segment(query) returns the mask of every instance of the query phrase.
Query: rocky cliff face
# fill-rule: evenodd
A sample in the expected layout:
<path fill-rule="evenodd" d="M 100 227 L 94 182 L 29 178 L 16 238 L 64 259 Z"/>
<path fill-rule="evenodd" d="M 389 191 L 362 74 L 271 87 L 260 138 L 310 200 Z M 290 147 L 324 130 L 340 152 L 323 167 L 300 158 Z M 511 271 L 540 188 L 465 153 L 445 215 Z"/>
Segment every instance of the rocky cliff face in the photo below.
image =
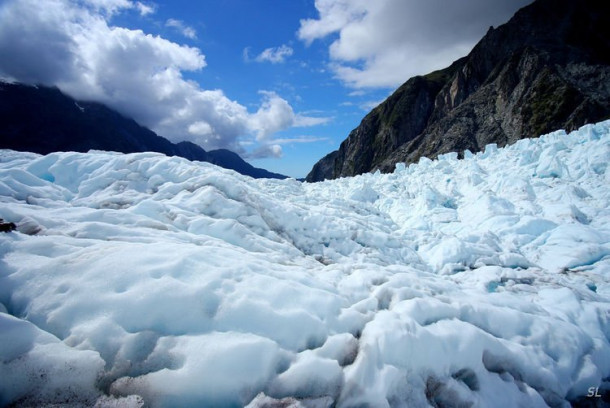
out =
<path fill-rule="evenodd" d="M 487 143 L 496 143 L 500 146 L 560 128 L 574 129 L 586 123 L 599 121 L 610 117 L 610 34 L 610 7 L 599 1 L 539 0 L 517 12 L 509 22 L 495 29 L 491 28 L 469 55 L 455 62 L 446 69 L 410 79 L 385 101 L 368 114 L 337 150 L 319 161 L 307 177 L 307 182 L 355 175 L 378 169 L 385 172 L 392 171 L 397 162 L 416 162 L 421 157 L 433 158 L 446 152 L 480 151 Z"/>

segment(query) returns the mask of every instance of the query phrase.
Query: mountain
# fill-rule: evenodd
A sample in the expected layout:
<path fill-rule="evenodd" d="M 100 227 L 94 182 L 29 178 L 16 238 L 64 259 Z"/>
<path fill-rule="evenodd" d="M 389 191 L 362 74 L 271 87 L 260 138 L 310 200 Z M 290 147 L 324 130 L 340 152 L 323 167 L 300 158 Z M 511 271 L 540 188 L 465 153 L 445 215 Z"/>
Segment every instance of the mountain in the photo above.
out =
<path fill-rule="evenodd" d="M 289 178 L 284 175 L 270 172 L 264 169 L 255 167 L 245 161 L 236 153 L 227 149 L 218 149 L 207 152 L 208 156 L 206 161 L 216 165 L 234 170 L 242 174 L 248 175 L 254 178 L 268 178 L 284 179 Z M 185 143 L 191 143 L 187 142 L 182 142 Z"/>
<path fill-rule="evenodd" d="M 86 152 L 93 149 L 128 153 L 152 151 L 199 161 L 205 161 L 256 178 L 287 178 L 285 176 L 252 166 L 235 153 L 223 149 L 207 151 L 192 142 L 182 142 L 175 144 L 102 104 L 94 102 L 77 101 L 53 87 L 35 86 L 1 82 L 0 87 L 0 148 L 27 151 L 43 154 L 58 151 L 71 151 Z"/>
<path fill-rule="evenodd" d="M 434 158 L 446 152 L 481 151 L 486 144 L 493 143 L 504 146 L 524 137 L 530 137 L 561 128 L 572 130 L 584 124 L 599 121 L 610 117 L 610 20 L 610 9 L 606 3 L 593 0 L 575 2 L 571 0 L 539 0 L 518 11 L 509 22 L 495 29 L 491 28 L 469 55 L 456 61 L 447 68 L 410 79 L 365 117 L 336 151 L 329 154 L 316 163 L 307 177 L 307 181 L 316 181 L 360 174 L 378 169 L 384 172 L 392 171 L 398 162 L 416 163 L 420 157 Z"/>

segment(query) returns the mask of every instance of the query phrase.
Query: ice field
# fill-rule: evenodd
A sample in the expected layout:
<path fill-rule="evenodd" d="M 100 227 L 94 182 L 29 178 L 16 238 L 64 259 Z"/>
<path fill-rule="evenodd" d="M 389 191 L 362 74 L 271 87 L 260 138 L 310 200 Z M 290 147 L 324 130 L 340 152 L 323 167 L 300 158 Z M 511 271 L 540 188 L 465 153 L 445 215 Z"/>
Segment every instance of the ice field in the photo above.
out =
<path fill-rule="evenodd" d="M 500 149 L 491 144 L 480 154 L 450 155 L 397 168 L 393 174 L 371 174 L 313 184 L 289 180 L 255 180 L 215 166 L 152 153 L 120 154 L 103 152 L 36 154 L 0 150 L 0 217 L 17 225 L 17 231 L 0 234 L 0 406 L 195 407 L 281 406 L 304 407 L 462 407 L 569 407 L 569 401 L 586 398 L 591 386 L 602 395 L 610 386 L 610 127 L 610 120 L 568 134 L 560 131 Z"/>

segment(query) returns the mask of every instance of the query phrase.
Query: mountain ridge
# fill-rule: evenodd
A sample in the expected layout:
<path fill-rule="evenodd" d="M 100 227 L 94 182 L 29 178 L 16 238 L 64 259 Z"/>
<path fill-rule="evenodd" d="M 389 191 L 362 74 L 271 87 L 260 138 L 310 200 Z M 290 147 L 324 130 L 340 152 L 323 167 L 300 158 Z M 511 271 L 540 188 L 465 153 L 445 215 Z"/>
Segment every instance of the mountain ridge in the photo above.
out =
<path fill-rule="evenodd" d="M 562 128 L 573 130 L 584 124 L 604 120 L 610 116 L 610 40 L 604 27 L 610 25 L 609 10 L 592 0 L 575 3 L 567 0 L 539 0 L 518 11 L 506 24 L 490 29 L 469 54 L 443 69 L 409 79 L 382 103 L 372 110 L 341 144 L 338 150 L 331 152 L 314 165 L 306 180 L 311 182 L 355 175 L 377 170 L 390 173 L 398 162 L 414 163 L 421 157 L 434 158 L 447 152 L 480 151 L 486 144 L 493 143 L 503 146 L 524 137 L 531 137 Z"/>
<path fill-rule="evenodd" d="M 282 179 L 286 176 L 255 167 L 246 162 L 236 153 L 223 149 L 207 151 L 197 144 L 187 141 L 173 143 L 145 127 L 140 125 L 134 120 L 98 102 L 79 101 L 63 93 L 59 88 L 40 85 L 27 85 L 18 83 L 0 82 L 0 148 L 45 154 L 56 151 L 71 151 L 86 152 L 90 150 L 103 150 L 127 153 L 150 151 L 162 153 L 171 156 L 179 156 L 194 161 L 205 161 L 256 178 L 273 178 Z"/>

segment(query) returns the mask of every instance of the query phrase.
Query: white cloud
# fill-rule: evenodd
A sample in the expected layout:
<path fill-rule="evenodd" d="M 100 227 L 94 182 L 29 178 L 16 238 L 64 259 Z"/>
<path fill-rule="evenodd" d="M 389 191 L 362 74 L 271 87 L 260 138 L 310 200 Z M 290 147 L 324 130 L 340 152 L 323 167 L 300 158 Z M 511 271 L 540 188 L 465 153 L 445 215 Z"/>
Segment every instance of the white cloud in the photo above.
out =
<path fill-rule="evenodd" d="M 210 124 L 206 122 L 202 121 L 197 121 L 188 126 L 188 132 L 194 135 L 199 136 L 206 136 L 213 135 L 213 130 Z"/>
<path fill-rule="evenodd" d="M 145 16 L 156 13 L 156 5 L 149 3 L 143 3 L 139 1 L 135 3 L 135 6 L 138 11 L 142 16 Z"/>
<path fill-rule="evenodd" d="M 298 144 L 311 143 L 315 143 L 321 141 L 326 141 L 329 139 L 325 137 L 307 136 L 298 136 L 300 137 L 288 138 L 277 138 L 272 140 L 272 142 L 279 145 L 288 144 L 292 144 L 296 143 Z"/>
<path fill-rule="evenodd" d="M 294 127 L 307 127 L 320 125 L 328 123 L 333 119 L 330 117 L 314 117 L 306 116 L 301 114 L 297 114 L 294 118 Z"/>
<path fill-rule="evenodd" d="M 263 96 L 263 101 L 260 108 L 251 118 L 249 123 L 251 128 L 255 130 L 256 134 L 257 140 L 263 140 L 282 129 L 285 129 L 294 125 L 295 119 L 295 114 L 292 108 L 287 101 L 277 95 L 276 93 L 267 91 L 259 91 Z"/>
<path fill-rule="evenodd" d="M 316 0 L 315 5 L 319 13 L 319 19 L 301 20 L 298 37 L 307 44 L 330 35 L 336 35 L 329 48 L 331 68 L 337 77 L 347 85 L 355 88 L 394 87 L 402 83 L 412 76 L 422 74 L 448 66 L 451 62 L 467 54 L 472 47 L 484 34 L 489 26 L 503 23 L 520 7 L 533 0 L 463 0 L 459 1 L 431 0 L 425 2 L 417 0 Z"/>
<path fill-rule="evenodd" d="M 184 24 L 185 23 L 181 21 L 176 19 L 171 18 L 166 21 L 165 25 L 168 27 L 174 28 L 184 36 L 191 39 L 196 39 L 197 37 L 196 30 L 189 26 Z"/>
<path fill-rule="evenodd" d="M 248 159 L 259 159 L 272 157 L 273 158 L 281 158 L 283 154 L 283 148 L 278 144 L 264 144 L 253 151 L 249 153 L 243 155 Z"/>
<path fill-rule="evenodd" d="M 133 3 L 129 0 L 85 0 L 85 4 L 87 4 L 97 11 L 102 11 L 110 15 L 114 14 L 118 12 L 122 9 L 128 9 L 133 7 Z"/>
<path fill-rule="evenodd" d="M 134 2 L 130 0 L 84 0 L 84 4 L 89 6 L 93 11 L 105 13 L 109 17 L 120 12 L 120 11 L 128 9 L 136 9 L 140 15 L 145 16 L 154 13 L 156 10 L 156 6 L 151 3 L 149 4 L 138 1 Z"/>
<path fill-rule="evenodd" d="M 301 20 L 301 26 L 298 33 L 299 37 L 309 44 L 313 41 L 342 30 L 352 22 L 361 20 L 368 11 L 367 7 L 367 3 L 375 3 L 364 0 L 316 0 L 315 5 L 320 15 L 320 19 L 316 20 L 313 19 Z"/>
<path fill-rule="evenodd" d="M 280 97 L 275 92 L 267 91 L 258 91 L 263 96 L 263 100 L 259 109 L 249 120 L 249 127 L 256 132 L 256 136 L 257 140 L 262 141 L 269 139 L 270 136 L 279 131 L 291 127 L 305 127 L 321 125 L 330 122 L 333 118 L 323 117 L 313 117 L 300 114 L 295 114 L 292 108 L 287 101 Z"/>
<path fill-rule="evenodd" d="M 282 45 L 278 47 L 267 48 L 253 59 L 257 62 L 269 62 L 273 64 L 281 63 L 285 62 L 286 58 L 293 55 L 293 49 L 286 45 Z M 248 47 L 244 51 L 246 60 L 248 60 Z"/>
<path fill-rule="evenodd" d="M 250 55 L 250 53 L 251 47 L 247 47 L 243 49 L 242 53 L 243 59 L 245 62 L 249 62 L 251 60 Z"/>
<path fill-rule="evenodd" d="M 91 0 L 87 3 L 67 0 L 10 0 L 0 4 L 0 77 L 33 84 L 54 85 L 76 98 L 102 102 L 175 142 L 187 140 L 200 144 L 206 149 L 225 148 L 242 151 L 241 140 L 255 134 L 260 140 L 269 139 L 274 133 L 292 126 L 315 123 L 316 119 L 296 114 L 286 100 L 273 93 L 263 93 L 262 103 L 258 111 L 251 113 L 243 105 L 226 97 L 222 90 L 205 90 L 198 84 L 183 77 L 184 72 L 202 70 L 206 65 L 205 57 L 198 48 L 178 44 L 144 32 L 110 25 L 111 14 L 123 9 L 133 8 L 135 3 L 118 0 Z"/>
<path fill-rule="evenodd" d="M 263 144 L 251 152 L 247 153 L 244 153 L 244 157 L 251 159 L 258 159 L 271 157 L 276 158 L 281 158 L 283 155 L 283 150 L 282 145 L 291 144 L 298 144 L 313 143 L 330 140 L 328 138 L 311 136 L 297 136 L 299 137 L 285 138 L 275 138 L 264 141 Z"/>
<path fill-rule="evenodd" d="M 367 112 L 370 111 L 376 107 L 383 102 L 386 98 L 381 99 L 366 101 L 360 104 L 359 107 L 363 110 Z"/>

